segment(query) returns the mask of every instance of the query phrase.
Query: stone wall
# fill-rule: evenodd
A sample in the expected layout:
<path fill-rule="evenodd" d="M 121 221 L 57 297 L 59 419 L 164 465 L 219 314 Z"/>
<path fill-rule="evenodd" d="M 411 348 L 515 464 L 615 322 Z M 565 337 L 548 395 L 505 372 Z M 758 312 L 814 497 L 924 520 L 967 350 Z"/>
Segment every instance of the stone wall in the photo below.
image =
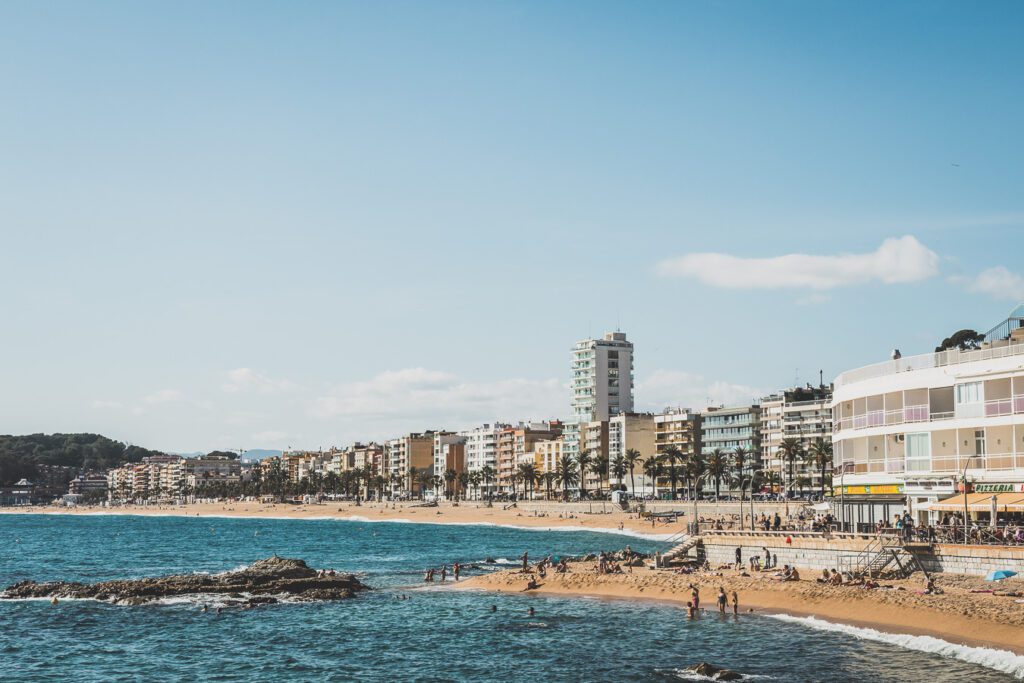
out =
<path fill-rule="evenodd" d="M 763 556 L 765 547 L 776 556 L 779 567 L 788 564 L 814 574 L 826 569 L 841 569 L 843 557 L 852 557 L 864 550 L 874 537 L 869 535 L 847 534 L 833 534 L 829 539 L 820 534 L 808 533 L 706 532 L 703 537 L 703 555 L 714 566 L 734 563 L 736 547 L 741 547 L 744 565 L 748 565 L 750 556 L 757 554 Z M 1008 569 L 1024 575 L 1024 547 L 938 545 L 929 550 L 920 551 L 918 555 L 927 571 L 977 575 L 984 575 L 993 570 Z M 691 558 L 699 551 L 695 549 L 690 551 Z"/>

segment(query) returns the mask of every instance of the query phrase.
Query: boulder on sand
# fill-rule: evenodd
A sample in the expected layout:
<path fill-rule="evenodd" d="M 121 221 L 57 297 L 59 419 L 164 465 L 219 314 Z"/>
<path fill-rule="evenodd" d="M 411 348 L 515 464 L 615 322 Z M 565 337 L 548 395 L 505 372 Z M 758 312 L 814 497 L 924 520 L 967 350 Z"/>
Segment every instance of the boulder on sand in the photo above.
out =
<path fill-rule="evenodd" d="M 311 568 L 302 560 L 282 558 L 276 556 L 258 561 L 242 569 L 214 575 L 190 574 L 131 580 L 115 580 L 89 584 L 62 581 L 41 583 L 26 581 L 15 584 L 0 592 L 0 599 L 46 598 L 87 598 L 132 605 L 141 604 L 166 597 L 214 594 L 221 600 L 230 604 L 253 606 L 278 602 L 282 598 L 298 601 L 323 601 L 347 599 L 368 588 L 351 574 L 329 575 Z"/>

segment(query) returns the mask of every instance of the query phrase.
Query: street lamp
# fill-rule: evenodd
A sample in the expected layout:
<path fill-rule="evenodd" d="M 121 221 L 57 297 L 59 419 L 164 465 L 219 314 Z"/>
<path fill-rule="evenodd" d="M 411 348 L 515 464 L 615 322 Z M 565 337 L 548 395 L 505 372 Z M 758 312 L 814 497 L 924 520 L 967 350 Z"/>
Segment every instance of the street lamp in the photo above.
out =
<path fill-rule="evenodd" d="M 962 482 L 964 497 L 964 545 L 968 545 L 968 530 L 967 526 L 968 520 L 968 508 L 966 472 L 972 459 L 978 456 L 977 452 L 967 457 L 963 470 L 962 477 Z"/>

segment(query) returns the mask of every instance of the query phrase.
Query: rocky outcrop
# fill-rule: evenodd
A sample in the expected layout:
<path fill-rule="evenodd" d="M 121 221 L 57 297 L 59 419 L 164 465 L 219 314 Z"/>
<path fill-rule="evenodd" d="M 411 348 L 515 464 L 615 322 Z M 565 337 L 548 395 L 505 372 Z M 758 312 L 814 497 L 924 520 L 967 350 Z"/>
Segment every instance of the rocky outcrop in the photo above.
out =
<path fill-rule="evenodd" d="M 706 662 L 701 662 L 697 664 L 686 668 L 684 671 L 702 676 L 717 681 L 729 681 L 742 680 L 743 676 L 737 672 L 715 666 Z"/>
<path fill-rule="evenodd" d="M 276 557 L 260 560 L 243 569 L 214 575 L 190 574 L 131 580 L 114 580 L 91 584 L 61 581 L 41 583 L 26 581 L 12 585 L 0 593 L 0 599 L 47 598 L 88 598 L 125 604 L 139 604 L 170 597 L 197 595 L 216 595 L 226 604 L 253 606 L 278 602 L 283 599 L 297 601 L 327 601 L 351 598 L 358 592 L 369 589 L 351 574 L 332 574 L 310 568 L 303 560 Z"/>

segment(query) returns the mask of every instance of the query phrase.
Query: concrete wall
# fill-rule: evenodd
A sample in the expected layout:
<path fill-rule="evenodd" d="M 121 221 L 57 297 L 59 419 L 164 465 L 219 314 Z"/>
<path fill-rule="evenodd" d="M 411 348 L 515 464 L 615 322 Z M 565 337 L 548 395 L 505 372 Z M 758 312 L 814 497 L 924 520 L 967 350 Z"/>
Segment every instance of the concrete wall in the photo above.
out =
<path fill-rule="evenodd" d="M 791 543 L 786 543 L 787 533 L 769 534 L 726 532 L 708 532 L 703 537 L 703 554 L 712 566 L 735 562 L 735 549 L 741 546 L 744 565 L 754 553 L 763 556 L 763 546 L 777 556 L 779 567 L 788 564 L 810 572 L 812 576 L 826 569 L 840 569 L 841 557 L 854 555 L 864 550 L 874 537 L 868 535 L 834 534 L 829 540 L 818 534 L 789 533 Z M 929 551 L 922 551 L 919 556 L 927 572 L 984 575 L 993 570 L 1008 569 L 1024 574 L 1024 547 L 937 545 Z M 694 556 L 697 550 L 690 550 L 690 557 Z"/>

